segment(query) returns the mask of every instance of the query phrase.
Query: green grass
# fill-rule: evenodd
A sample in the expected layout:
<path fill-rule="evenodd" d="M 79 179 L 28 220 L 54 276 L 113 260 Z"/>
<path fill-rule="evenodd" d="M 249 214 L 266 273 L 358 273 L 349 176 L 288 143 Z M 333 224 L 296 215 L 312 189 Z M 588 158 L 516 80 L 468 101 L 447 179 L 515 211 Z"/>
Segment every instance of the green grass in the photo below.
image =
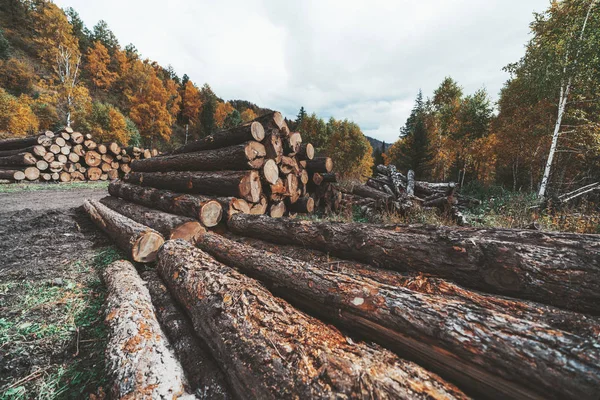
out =
<path fill-rule="evenodd" d="M 24 183 L 4 184 L 0 185 L 0 193 L 10 193 L 28 191 L 58 190 L 68 190 L 106 188 L 108 187 L 109 182 L 105 181 L 96 181 L 94 182 L 79 182 L 57 183 L 53 182 L 47 183 Z"/>
<path fill-rule="evenodd" d="M 76 261 L 67 267 L 70 279 L 64 279 L 59 286 L 53 280 L 21 282 L 9 282 L 0 284 L 0 309 L 5 317 L 0 318 L 0 348 L 5 360 L 22 361 L 32 358 L 40 360 L 34 363 L 24 372 L 8 381 L 0 379 L 0 399 L 71 399 L 86 398 L 105 386 L 104 357 L 106 334 L 103 319 L 103 305 L 106 293 L 100 277 L 104 268 L 112 262 L 123 258 L 121 253 L 112 246 L 99 250 L 91 262 Z"/>

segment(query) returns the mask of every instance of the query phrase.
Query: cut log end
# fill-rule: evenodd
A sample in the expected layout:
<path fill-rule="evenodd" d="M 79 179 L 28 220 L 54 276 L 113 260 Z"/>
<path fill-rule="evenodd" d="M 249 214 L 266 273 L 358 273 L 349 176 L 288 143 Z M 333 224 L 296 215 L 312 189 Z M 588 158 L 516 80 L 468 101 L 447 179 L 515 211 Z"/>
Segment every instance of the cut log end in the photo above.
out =
<path fill-rule="evenodd" d="M 258 169 L 258 168 L 262 167 L 265 162 L 266 151 L 265 146 L 258 142 L 251 141 L 247 144 L 244 150 L 245 155 L 248 160 L 248 165 L 252 168 Z"/>
<path fill-rule="evenodd" d="M 265 179 L 269 184 L 274 185 L 278 182 L 279 178 L 279 169 L 276 162 L 274 160 L 270 159 L 265 162 L 265 163 L 263 167 L 263 175 Z"/>
<path fill-rule="evenodd" d="M 199 222 L 195 221 L 189 221 L 177 227 L 171 232 L 170 239 L 174 240 L 179 239 L 185 240 L 192 243 L 195 243 L 200 234 L 206 230 Z"/>
<path fill-rule="evenodd" d="M 204 226 L 209 227 L 213 227 L 217 225 L 221 220 L 223 212 L 222 206 L 219 202 L 215 201 L 207 201 L 202 207 L 200 213 L 200 220 Z"/>
<path fill-rule="evenodd" d="M 285 204 L 282 200 L 281 202 L 273 203 L 270 208 L 269 213 L 269 215 L 273 218 L 278 218 L 282 217 L 285 213 L 286 209 Z"/>
<path fill-rule="evenodd" d="M 252 203 L 258 203 L 261 199 L 262 187 L 261 185 L 259 172 L 252 171 L 243 177 L 239 185 L 239 192 L 242 197 Z"/>
<path fill-rule="evenodd" d="M 250 128 L 252 137 L 256 140 L 260 142 L 261 141 L 265 138 L 265 132 L 263 127 L 260 123 L 255 121 L 251 123 L 251 127 Z"/>
<path fill-rule="evenodd" d="M 155 261 L 159 250 L 164 243 L 163 237 L 159 234 L 153 231 L 147 231 L 138 238 L 133 247 L 132 252 L 132 257 L 135 262 L 147 263 Z"/>

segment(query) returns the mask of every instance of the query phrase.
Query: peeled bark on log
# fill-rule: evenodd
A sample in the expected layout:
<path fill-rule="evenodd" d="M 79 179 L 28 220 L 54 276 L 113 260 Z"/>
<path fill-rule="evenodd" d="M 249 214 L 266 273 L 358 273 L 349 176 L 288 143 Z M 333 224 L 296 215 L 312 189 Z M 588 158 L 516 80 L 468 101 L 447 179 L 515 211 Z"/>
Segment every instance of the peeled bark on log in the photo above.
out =
<path fill-rule="evenodd" d="M 226 130 L 218 132 L 196 141 L 191 142 L 173 151 L 171 154 L 176 154 L 187 153 L 205 150 L 212 150 L 244 143 L 248 141 L 262 141 L 266 135 L 262 125 L 257 122 L 251 122 L 246 124 Z"/>
<path fill-rule="evenodd" d="M 109 184 L 108 191 L 112 196 L 118 197 L 147 207 L 154 208 L 173 214 L 185 216 L 199 220 L 205 227 L 212 227 L 217 225 L 221 220 L 223 210 L 218 202 L 211 198 L 178 193 L 168 191 L 128 184 L 117 181 Z"/>
<path fill-rule="evenodd" d="M 19 138 L 0 140 L 0 150 L 2 151 L 19 149 L 33 146 L 38 144 L 38 135 L 33 137 Z"/>
<path fill-rule="evenodd" d="M 40 174 L 40 170 L 36 167 L 29 167 L 25 169 L 24 174 L 27 180 L 33 181 L 39 178 Z"/>
<path fill-rule="evenodd" d="M 288 211 L 296 213 L 312 213 L 314 210 L 314 199 L 310 197 L 302 197 L 292 204 L 288 204 Z"/>
<path fill-rule="evenodd" d="M 156 157 L 140 160 L 136 160 L 131 163 L 131 169 L 136 172 L 186 171 L 204 171 L 235 170 L 258 169 L 264 165 L 266 152 L 263 145 L 255 141 L 245 143 L 218 149 L 171 155 Z"/>
<path fill-rule="evenodd" d="M 103 273 L 108 291 L 105 322 L 108 327 L 108 340 L 106 354 L 106 367 L 110 383 L 110 396 L 115 399 L 160 398 L 194 398 L 185 394 L 187 382 L 180 364 L 171 352 L 167 339 L 161 329 L 156 317 L 148 290 L 131 263 L 121 260 L 110 264 Z"/>
<path fill-rule="evenodd" d="M 402 360 L 389 351 L 374 345 L 351 341 L 335 329 L 295 309 L 285 302 L 273 296 L 257 282 L 216 261 L 205 253 L 181 241 L 168 241 L 161 250 L 157 269 L 177 301 L 184 306 L 193 323 L 195 331 L 205 341 L 228 378 L 232 389 L 237 396 L 244 398 L 277 399 L 294 397 L 303 398 L 466 398 L 458 389 L 413 363 Z"/>
<path fill-rule="evenodd" d="M 177 305 L 155 270 L 150 270 L 141 274 L 142 279 L 146 282 L 158 321 L 169 338 L 169 342 L 179 360 L 184 367 L 191 391 L 200 399 L 232 399 L 225 376 L 211 355 L 207 346 L 195 334 L 190 320 Z"/>
<path fill-rule="evenodd" d="M 274 160 L 268 158 L 264 164 L 261 170 L 261 178 L 267 183 L 272 185 L 276 184 L 279 180 L 279 170 L 278 166 Z"/>
<path fill-rule="evenodd" d="M 600 237 L 588 235 L 539 232 L 523 230 L 435 227 L 388 226 L 376 226 L 365 224 L 356 224 L 297 222 L 286 219 L 275 222 L 256 216 L 236 216 L 227 223 L 234 232 L 282 243 L 301 244 L 345 257 L 400 271 L 418 271 L 447 278 L 470 288 L 532 300 L 577 311 L 600 314 Z"/>
<path fill-rule="evenodd" d="M 279 132 L 275 131 L 270 131 L 272 132 L 268 133 L 263 141 L 263 143 L 265 146 L 267 156 L 269 159 L 273 159 L 276 163 L 280 163 L 283 155 L 283 143 Z"/>
<path fill-rule="evenodd" d="M 5 180 L 15 181 L 19 181 L 25 179 L 25 175 L 24 175 L 23 171 L 17 170 L 0 170 L 0 179 Z"/>
<path fill-rule="evenodd" d="M 156 259 L 157 253 L 164 242 L 164 238 L 156 231 L 146 226 L 136 222 L 110 209 L 97 201 L 91 200 L 84 200 L 84 208 L 94 223 L 110 237 L 115 243 L 119 247 L 125 251 L 128 256 L 135 261 L 145 263 L 152 262 Z"/>
<path fill-rule="evenodd" d="M 306 160 L 306 168 L 309 173 L 328 173 L 332 171 L 333 167 L 333 163 L 330 157 L 318 157 L 311 160 Z"/>
<path fill-rule="evenodd" d="M 95 167 L 91 167 L 86 170 L 86 175 L 88 179 L 92 181 L 96 181 L 99 180 L 102 174 L 102 170 L 99 168 Z"/>
<path fill-rule="evenodd" d="M 284 202 L 282 201 L 278 202 L 272 203 L 269 209 L 269 213 L 270 217 L 274 218 L 278 218 L 283 217 L 286 211 L 286 207 Z"/>
<path fill-rule="evenodd" d="M 157 188 L 189 193 L 193 193 L 218 196 L 229 196 L 242 198 L 253 203 L 260 201 L 262 190 L 259 173 L 256 171 L 204 171 L 200 172 L 166 172 L 142 173 L 134 172 L 129 174 L 124 177 L 124 181 Z"/>
<path fill-rule="evenodd" d="M 35 165 L 37 161 L 36 157 L 29 153 L 20 153 L 15 155 L 3 157 L 0 158 L 0 166 L 9 166 L 7 167 L 16 166 L 20 166 Z"/>
<path fill-rule="evenodd" d="M 361 270 L 341 269 L 334 264 L 306 262 L 253 248 L 209 232 L 200 236 L 197 246 L 214 256 L 218 260 L 264 282 L 279 295 L 290 302 L 338 323 L 353 332 L 359 331 L 368 338 L 389 346 L 479 396 L 499 398 L 594 398 L 600 385 L 600 350 L 597 340 L 559 331 L 548 325 L 514 317 L 505 311 L 497 312 L 460 300 L 441 295 L 424 294 L 414 290 L 362 275 Z"/>
<path fill-rule="evenodd" d="M 300 160 L 310 160 L 314 159 L 315 153 L 314 146 L 310 143 L 306 143 L 308 144 L 301 144 L 297 152 L 296 153 L 296 157 Z"/>

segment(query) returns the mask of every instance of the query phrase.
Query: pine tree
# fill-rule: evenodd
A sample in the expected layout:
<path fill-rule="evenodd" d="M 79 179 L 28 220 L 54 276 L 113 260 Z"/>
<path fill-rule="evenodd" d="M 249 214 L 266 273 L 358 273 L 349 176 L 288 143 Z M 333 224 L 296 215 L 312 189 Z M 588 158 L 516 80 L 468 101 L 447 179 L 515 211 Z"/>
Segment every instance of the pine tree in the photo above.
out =
<path fill-rule="evenodd" d="M 300 125 L 307 114 L 303 106 L 300 109 L 295 122 L 296 122 L 297 125 Z"/>
<path fill-rule="evenodd" d="M 2 29 L 0 29 L 0 59 L 8 59 L 10 55 L 10 45 L 8 41 L 4 35 L 4 33 Z"/>
<path fill-rule="evenodd" d="M 394 160 L 397 167 L 403 170 L 413 169 L 417 177 L 427 177 L 430 170 L 429 166 L 431 158 L 427 128 L 425 123 L 426 109 L 423 99 L 422 91 L 420 90 L 415 101 L 415 105 L 404 127 L 400 129 L 401 134 L 400 155 L 399 160 Z"/>

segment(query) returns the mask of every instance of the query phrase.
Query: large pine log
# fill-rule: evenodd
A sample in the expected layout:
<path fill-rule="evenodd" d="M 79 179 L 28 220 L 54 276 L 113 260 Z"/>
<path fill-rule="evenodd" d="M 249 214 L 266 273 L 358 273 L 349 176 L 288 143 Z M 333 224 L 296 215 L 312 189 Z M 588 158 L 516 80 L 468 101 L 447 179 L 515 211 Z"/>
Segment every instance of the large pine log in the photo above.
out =
<path fill-rule="evenodd" d="M 189 153 L 204 150 L 211 150 L 243 143 L 249 141 L 255 140 L 261 142 L 265 136 L 265 132 L 262 125 L 257 122 L 251 122 L 246 124 L 226 130 L 218 132 L 196 141 L 191 142 L 173 151 L 172 154 Z"/>
<path fill-rule="evenodd" d="M 3 157 L 17 155 L 23 153 L 31 153 L 39 157 L 43 157 L 46 153 L 47 152 L 45 147 L 40 145 L 35 145 L 29 147 L 17 149 L 10 150 L 0 151 L 0 157 Z"/>
<path fill-rule="evenodd" d="M 168 241 L 161 250 L 157 269 L 173 295 L 185 308 L 192 321 L 196 333 L 205 341 L 228 378 L 234 392 L 242 398 L 278 399 L 287 398 L 411 398 L 465 398 L 458 389 L 413 363 L 402 360 L 392 353 L 377 346 L 352 342 L 333 328 L 295 309 L 285 302 L 273 296 L 257 282 L 216 261 L 205 253 L 181 241 Z"/>
<path fill-rule="evenodd" d="M 161 329 L 155 315 L 149 292 L 132 264 L 126 261 L 116 261 L 106 268 L 103 275 L 108 291 L 106 303 L 106 324 L 108 328 L 108 342 L 106 348 L 106 368 L 110 383 L 110 394 L 113 399 L 164 398 L 193 398 L 185 393 L 187 383 L 181 366 L 171 351 L 167 339 Z"/>
<path fill-rule="evenodd" d="M 0 166 L 24 166 L 35 165 L 37 161 L 36 157 L 30 153 L 21 153 L 10 156 L 0 157 Z"/>
<path fill-rule="evenodd" d="M 353 333 L 359 331 L 368 338 L 389 346 L 477 395 L 498 398 L 593 398 L 598 392 L 600 383 L 600 341 L 560 331 L 549 325 L 511 316 L 509 310 L 498 312 L 447 296 L 427 294 L 402 286 L 391 285 L 383 279 L 362 276 L 359 270 L 332 268 L 330 263 L 306 262 L 253 248 L 209 232 L 200 235 L 197 245 L 220 261 L 265 282 L 279 295 L 289 301 L 328 319 L 336 321 Z"/>
<path fill-rule="evenodd" d="M 141 185 L 187 193 L 194 193 L 208 195 L 237 197 L 242 198 L 250 202 L 255 203 L 259 201 L 262 192 L 262 188 L 260 180 L 260 174 L 256 171 L 198 171 L 196 172 L 166 172 L 138 173 L 134 172 L 129 174 L 124 177 L 124 181 Z"/>
<path fill-rule="evenodd" d="M 252 121 L 260 123 L 263 127 L 265 132 L 269 132 L 273 130 L 286 130 L 287 125 L 283 116 L 280 112 L 276 111 L 264 115 L 257 118 Z"/>
<path fill-rule="evenodd" d="M 213 199 L 208 197 L 177 193 L 170 191 L 138 186 L 117 181 L 109 183 L 108 192 L 113 196 L 118 197 L 147 207 L 154 208 L 173 214 L 185 216 L 199 220 L 204 226 L 209 227 L 215 226 L 221 221 L 223 210 L 220 204 Z"/>
<path fill-rule="evenodd" d="M 100 200 L 100 202 L 114 211 L 119 213 L 141 224 L 143 224 L 159 232 L 164 238 L 173 240 L 180 239 L 194 243 L 201 232 L 206 231 L 198 220 L 191 218 L 164 212 L 133 203 L 128 202 L 116 197 L 108 196 Z"/>
<path fill-rule="evenodd" d="M 134 160 L 131 164 L 132 171 L 141 172 L 182 171 L 206 171 L 260 169 L 265 161 L 266 152 L 264 146 L 258 142 L 254 141 L 250 141 L 245 143 L 217 149 L 170 155 L 138 160 Z"/>
<path fill-rule="evenodd" d="M 33 166 L 25 169 L 24 174 L 27 179 L 31 181 L 37 180 L 38 179 L 40 175 L 40 171 L 37 167 Z"/>
<path fill-rule="evenodd" d="M 328 157 L 318 157 L 311 160 L 306 160 L 306 168 L 309 173 L 330 173 L 333 169 L 333 161 Z"/>
<path fill-rule="evenodd" d="M 0 140 L 0 151 L 13 150 L 20 149 L 33 146 L 38 144 L 38 135 L 33 137 L 19 138 Z"/>
<path fill-rule="evenodd" d="M 231 398 L 230 390 L 227 385 L 225 376 L 212 357 L 208 348 L 195 334 L 190 320 L 177 305 L 155 270 L 149 270 L 141 274 L 142 279 L 147 283 L 147 287 L 150 294 L 157 318 L 161 326 L 167 335 L 172 348 L 183 366 L 192 391 L 201 399 L 226 399 Z"/>
<path fill-rule="evenodd" d="M 137 262 L 153 262 L 156 258 L 157 252 L 164 242 L 164 238 L 159 233 L 112 210 L 97 201 L 91 200 L 84 200 L 84 207 L 93 222 L 113 240 L 117 246 L 124 250 L 129 257 Z"/>
<path fill-rule="evenodd" d="M 296 221 L 285 219 L 275 221 L 259 216 L 237 215 L 227 222 L 233 231 L 244 235 L 262 238 L 279 243 L 299 244 L 379 266 L 401 271 L 418 271 L 447 278 L 471 288 L 532 300 L 573 310 L 600 314 L 600 238 L 594 235 L 566 234 L 504 229 L 455 228 L 445 227 L 377 226 L 367 224 Z"/>

